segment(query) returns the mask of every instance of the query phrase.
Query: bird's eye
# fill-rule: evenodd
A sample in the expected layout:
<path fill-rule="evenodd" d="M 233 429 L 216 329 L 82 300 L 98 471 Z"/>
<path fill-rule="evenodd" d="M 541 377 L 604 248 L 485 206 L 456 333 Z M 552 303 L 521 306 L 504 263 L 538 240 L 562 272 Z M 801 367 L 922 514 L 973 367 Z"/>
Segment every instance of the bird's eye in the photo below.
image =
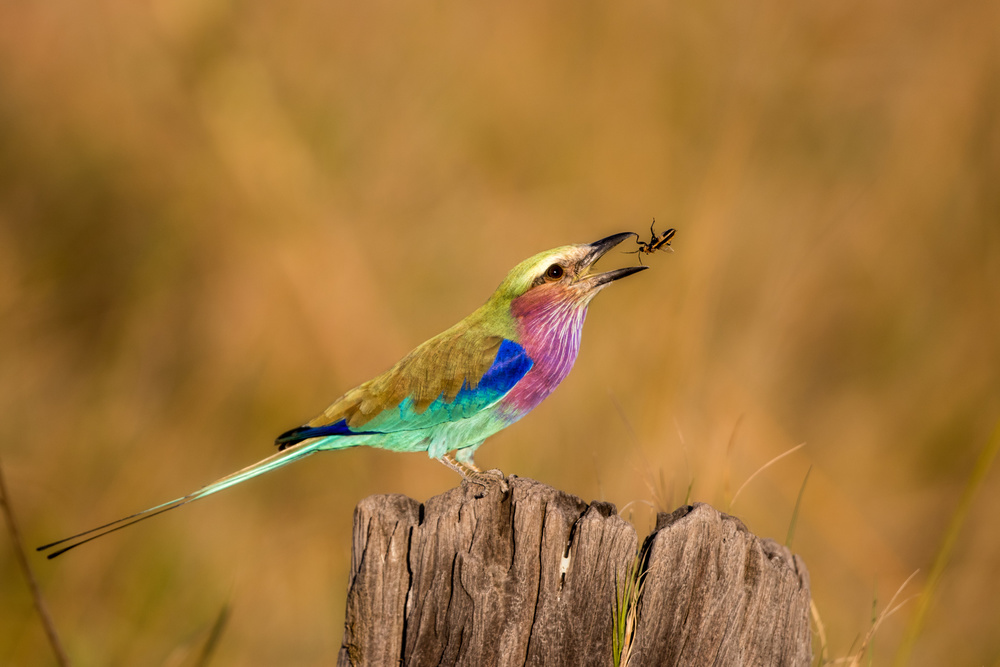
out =
<path fill-rule="evenodd" d="M 561 266 L 557 264 L 553 264 L 547 269 L 545 273 L 545 277 L 550 280 L 557 280 L 561 278 L 564 274 L 564 270 Z"/>

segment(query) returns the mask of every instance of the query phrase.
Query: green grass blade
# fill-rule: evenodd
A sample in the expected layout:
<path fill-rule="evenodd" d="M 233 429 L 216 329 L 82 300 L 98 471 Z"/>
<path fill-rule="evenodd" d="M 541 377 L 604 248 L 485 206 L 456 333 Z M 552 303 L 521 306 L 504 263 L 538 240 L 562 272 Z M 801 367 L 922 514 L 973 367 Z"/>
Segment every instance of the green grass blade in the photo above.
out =
<path fill-rule="evenodd" d="M 804 493 L 809 476 L 811 472 L 812 466 L 810 465 L 805 475 L 794 506 L 785 543 L 785 547 L 791 548 L 798 519 L 800 509 Z"/>

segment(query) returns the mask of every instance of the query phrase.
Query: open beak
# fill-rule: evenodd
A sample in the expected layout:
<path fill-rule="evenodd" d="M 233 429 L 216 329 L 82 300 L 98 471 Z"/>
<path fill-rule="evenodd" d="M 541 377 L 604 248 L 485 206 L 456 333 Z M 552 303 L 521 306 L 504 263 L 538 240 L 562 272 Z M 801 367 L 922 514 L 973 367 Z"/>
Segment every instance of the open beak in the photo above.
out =
<path fill-rule="evenodd" d="M 577 272 L 580 281 L 587 283 L 589 287 L 595 288 L 647 269 L 647 266 L 634 266 L 622 268 L 598 274 L 588 275 L 589 268 L 611 249 L 630 237 L 635 236 L 633 232 L 625 232 L 606 237 L 588 245 L 590 250 L 579 262 Z"/>

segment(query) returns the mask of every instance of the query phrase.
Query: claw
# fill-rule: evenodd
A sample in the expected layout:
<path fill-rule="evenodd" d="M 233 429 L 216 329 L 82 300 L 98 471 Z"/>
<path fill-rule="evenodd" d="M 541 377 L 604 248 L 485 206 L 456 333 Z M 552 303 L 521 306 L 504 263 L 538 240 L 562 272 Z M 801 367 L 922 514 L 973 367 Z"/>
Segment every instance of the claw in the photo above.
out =
<path fill-rule="evenodd" d="M 509 489 L 507 481 L 503 472 L 498 469 L 492 469 L 487 471 L 477 471 L 464 475 L 463 483 L 473 484 L 481 487 L 484 495 L 488 488 L 493 485 L 498 485 L 502 493 L 506 493 Z"/>

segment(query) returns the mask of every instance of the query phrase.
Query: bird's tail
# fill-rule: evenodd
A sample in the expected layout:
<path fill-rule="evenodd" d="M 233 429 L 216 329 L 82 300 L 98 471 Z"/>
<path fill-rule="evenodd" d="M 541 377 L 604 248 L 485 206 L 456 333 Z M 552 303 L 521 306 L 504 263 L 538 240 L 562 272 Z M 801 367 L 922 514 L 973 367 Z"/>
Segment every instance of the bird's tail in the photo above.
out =
<path fill-rule="evenodd" d="M 72 543 L 48 554 L 47 558 L 51 559 L 85 543 L 170 510 L 200 499 L 305 457 L 319 450 L 324 444 L 329 448 L 328 438 L 319 438 L 281 451 L 256 463 L 217 480 L 185 496 L 147 509 L 137 513 L 37 548 L 37 551 L 45 551 L 72 541 Z"/>

